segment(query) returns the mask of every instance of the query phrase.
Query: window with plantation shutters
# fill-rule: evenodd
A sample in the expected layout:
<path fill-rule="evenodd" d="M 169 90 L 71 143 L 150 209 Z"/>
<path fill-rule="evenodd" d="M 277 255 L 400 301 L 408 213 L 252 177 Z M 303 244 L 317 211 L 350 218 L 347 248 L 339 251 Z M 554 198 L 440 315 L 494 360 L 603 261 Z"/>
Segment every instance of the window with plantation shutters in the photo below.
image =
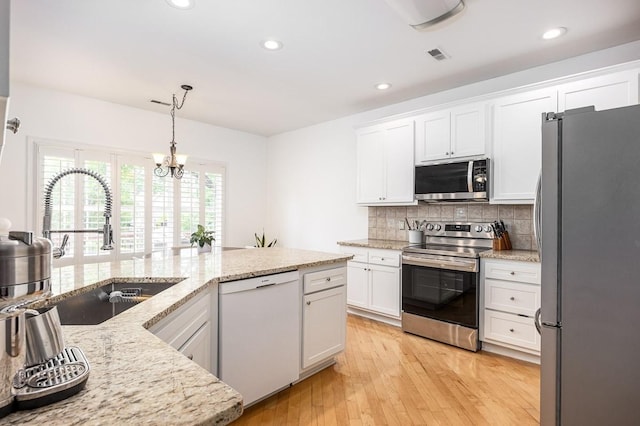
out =
<path fill-rule="evenodd" d="M 147 242 L 146 234 L 148 229 L 146 225 L 146 197 L 148 193 L 147 187 L 147 171 L 143 161 L 136 161 L 135 159 L 118 157 L 119 178 L 118 191 L 116 195 L 118 199 L 119 213 L 118 232 L 115 233 L 115 237 L 119 243 L 119 249 L 121 254 L 131 255 L 144 253 Z"/>
<path fill-rule="evenodd" d="M 57 174 L 64 170 L 75 167 L 82 167 L 99 173 L 110 185 L 113 197 L 111 222 L 113 226 L 115 244 L 113 252 L 101 250 L 103 236 L 98 233 L 71 233 L 65 256 L 55 262 L 57 266 L 125 259 L 174 248 L 190 247 L 189 237 L 199 223 L 216 233 L 214 245 L 222 245 L 223 225 L 225 168 L 213 163 L 195 162 L 187 165 L 183 179 L 159 178 L 152 173 L 155 166 L 151 160 L 142 155 L 120 151 L 116 152 L 56 142 L 36 141 L 34 145 L 35 159 L 35 179 L 29 186 L 33 188 L 34 218 L 34 226 L 41 234 L 44 209 L 43 196 L 47 183 Z M 94 178 L 81 174 L 72 174 L 59 180 L 55 186 L 52 197 L 52 230 L 102 229 L 104 223 L 105 195 L 101 185 Z M 55 247 L 60 245 L 64 233 L 52 233 L 51 238 Z"/>
<path fill-rule="evenodd" d="M 153 175 L 152 192 L 152 201 L 151 205 L 152 211 L 152 251 L 156 251 L 170 248 L 174 246 L 174 188 L 175 184 L 173 179 L 162 178 Z"/>
<path fill-rule="evenodd" d="M 189 170 L 184 175 L 179 184 L 180 196 L 180 209 L 181 215 L 179 236 L 181 244 L 189 244 L 190 235 L 199 223 L 209 230 L 214 231 L 214 246 L 221 246 L 223 229 L 222 224 L 223 188 L 224 168 L 203 164 L 195 163 L 190 165 Z"/>

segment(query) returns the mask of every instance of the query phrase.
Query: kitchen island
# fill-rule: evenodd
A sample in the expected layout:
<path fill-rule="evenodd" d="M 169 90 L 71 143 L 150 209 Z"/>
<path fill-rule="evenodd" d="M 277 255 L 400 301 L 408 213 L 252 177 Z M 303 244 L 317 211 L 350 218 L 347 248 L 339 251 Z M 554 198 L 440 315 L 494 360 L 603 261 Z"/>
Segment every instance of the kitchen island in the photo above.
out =
<path fill-rule="evenodd" d="M 101 324 L 90 326 L 63 326 L 66 346 L 78 346 L 83 350 L 91 366 L 91 372 L 85 389 L 78 394 L 62 401 L 36 409 L 12 413 L 1 421 L 13 424 L 45 423 L 50 425 L 143 423 L 148 424 L 228 424 L 242 414 L 242 395 L 158 338 L 147 330 L 197 295 L 223 282 L 344 262 L 351 256 L 283 248 L 222 251 L 198 255 L 195 249 L 182 250 L 178 255 L 168 256 L 157 253 L 147 258 L 55 268 L 52 273 L 53 302 L 113 282 L 181 282 Z"/>

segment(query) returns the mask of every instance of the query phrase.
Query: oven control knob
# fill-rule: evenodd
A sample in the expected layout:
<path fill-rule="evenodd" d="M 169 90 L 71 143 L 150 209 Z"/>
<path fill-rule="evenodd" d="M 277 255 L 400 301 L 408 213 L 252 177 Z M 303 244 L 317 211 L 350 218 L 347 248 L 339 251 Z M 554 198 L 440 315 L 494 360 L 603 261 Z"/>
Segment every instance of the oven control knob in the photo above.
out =
<path fill-rule="evenodd" d="M 485 225 L 483 228 L 484 232 L 489 232 L 491 231 L 491 227 L 489 225 Z"/>
<path fill-rule="evenodd" d="M 430 223 L 429 222 L 426 226 L 426 228 L 428 231 L 432 231 L 434 229 L 434 225 Z"/>
<path fill-rule="evenodd" d="M 483 229 L 484 228 L 480 225 L 476 225 L 475 227 L 475 231 L 477 232 L 481 232 Z"/>
<path fill-rule="evenodd" d="M 436 231 L 440 231 L 442 228 L 440 224 L 435 224 L 434 228 L 435 228 Z"/>

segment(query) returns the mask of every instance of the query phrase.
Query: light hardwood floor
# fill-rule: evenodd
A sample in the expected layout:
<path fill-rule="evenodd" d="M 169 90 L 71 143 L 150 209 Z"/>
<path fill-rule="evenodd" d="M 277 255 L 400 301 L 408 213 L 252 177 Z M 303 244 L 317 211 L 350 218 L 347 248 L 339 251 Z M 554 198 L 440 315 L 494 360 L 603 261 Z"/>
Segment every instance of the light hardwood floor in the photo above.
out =
<path fill-rule="evenodd" d="M 349 315 L 347 323 L 347 350 L 338 357 L 335 365 L 247 409 L 233 425 L 489 425 L 534 425 L 539 423 L 539 366 L 484 352 L 473 353 L 402 332 L 399 328 L 355 316 Z"/>

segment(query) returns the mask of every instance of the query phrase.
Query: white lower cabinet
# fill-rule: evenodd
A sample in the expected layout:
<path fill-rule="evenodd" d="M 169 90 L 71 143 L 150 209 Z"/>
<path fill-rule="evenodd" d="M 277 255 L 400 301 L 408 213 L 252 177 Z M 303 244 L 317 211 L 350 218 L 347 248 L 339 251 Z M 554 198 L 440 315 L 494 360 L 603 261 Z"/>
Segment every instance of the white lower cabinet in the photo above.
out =
<path fill-rule="evenodd" d="M 363 310 L 395 319 L 400 319 L 400 262 L 401 252 L 394 250 L 368 249 L 359 247 L 343 246 L 341 252 L 354 255 L 354 260 L 348 262 L 347 305 Z"/>
<path fill-rule="evenodd" d="M 522 352 L 536 356 L 540 354 L 540 336 L 535 328 L 534 319 L 535 312 L 540 306 L 540 263 L 534 262 L 523 262 L 493 259 L 482 259 L 481 266 L 482 273 L 481 280 L 482 289 L 481 330 L 481 339 L 483 343 L 483 349 L 487 347 L 486 343 L 515 351 L 507 354 Z"/>
<path fill-rule="evenodd" d="M 217 297 L 210 291 L 208 290 L 190 300 L 153 326 L 149 330 L 158 337 L 213 374 L 217 374 L 217 317 L 211 315 L 212 298 Z"/>
<path fill-rule="evenodd" d="M 302 329 L 302 360 L 301 364 L 302 370 L 312 367 L 325 361 L 344 350 L 346 335 L 346 298 L 347 268 L 343 265 L 329 269 L 309 271 L 300 271 L 303 278 Z"/>
<path fill-rule="evenodd" d="M 186 356 L 197 364 L 203 367 L 209 371 L 211 371 L 211 342 L 212 344 L 211 335 L 211 326 L 210 322 L 208 322 L 200 328 L 196 332 L 179 350 Z"/>

